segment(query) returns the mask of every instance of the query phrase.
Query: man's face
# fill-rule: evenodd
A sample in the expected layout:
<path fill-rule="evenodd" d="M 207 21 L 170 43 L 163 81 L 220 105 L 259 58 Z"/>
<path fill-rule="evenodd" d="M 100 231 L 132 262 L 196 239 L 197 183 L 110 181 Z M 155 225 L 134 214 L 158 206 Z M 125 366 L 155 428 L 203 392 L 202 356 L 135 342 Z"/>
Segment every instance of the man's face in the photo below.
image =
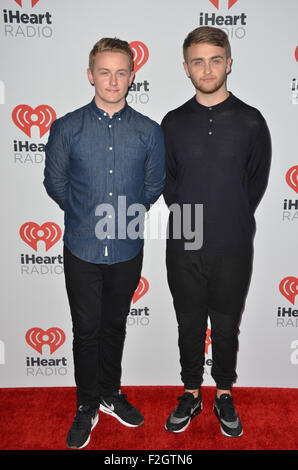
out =
<path fill-rule="evenodd" d="M 88 69 L 87 73 L 90 83 L 94 85 L 95 89 L 95 100 L 97 105 L 105 110 L 105 107 L 114 108 L 124 105 L 126 93 L 133 80 L 134 73 L 130 71 L 130 65 L 129 58 L 126 54 L 119 52 L 104 51 L 96 54 L 94 62 L 93 70 Z"/>
<path fill-rule="evenodd" d="M 201 92 L 207 94 L 212 94 L 224 87 L 225 87 L 226 78 L 231 68 L 231 58 L 226 58 L 226 54 L 224 48 L 207 43 L 202 43 L 198 44 L 192 44 L 187 50 L 187 58 L 183 65 L 187 75 L 191 80 L 196 89 Z"/>

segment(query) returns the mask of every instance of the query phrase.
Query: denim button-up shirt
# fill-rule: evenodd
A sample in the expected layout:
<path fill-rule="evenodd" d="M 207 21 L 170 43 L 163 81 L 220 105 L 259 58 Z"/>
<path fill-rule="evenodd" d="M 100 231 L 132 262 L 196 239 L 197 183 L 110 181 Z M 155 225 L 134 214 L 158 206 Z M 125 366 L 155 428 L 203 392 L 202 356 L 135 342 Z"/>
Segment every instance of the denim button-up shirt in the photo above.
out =
<path fill-rule="evenodd" d="M 88 262 L 111 264 L 128 260 L 136 256 L 143 246 L 143 240 L 141 227 L 144 220 L 144 214 L 159 197 L 164 187 L 165 175 L 165 155 L 163 134 L 160 126 L 154 121 L 134 110 L 127 104 L 110 118 L 108 114 L 97 107 L 94 98 L 91 103 L 54 121 L 51 128 L 46 150 L 44 185 L 49 195 L 64 210 L 65 218 L 64 243 L 75 256 Z M 131 227 L 140 227 L 139 232 L 126 230 L 131 222 Z M 137 204 L 144 208 L 143 212 L 138 210 Z"/>

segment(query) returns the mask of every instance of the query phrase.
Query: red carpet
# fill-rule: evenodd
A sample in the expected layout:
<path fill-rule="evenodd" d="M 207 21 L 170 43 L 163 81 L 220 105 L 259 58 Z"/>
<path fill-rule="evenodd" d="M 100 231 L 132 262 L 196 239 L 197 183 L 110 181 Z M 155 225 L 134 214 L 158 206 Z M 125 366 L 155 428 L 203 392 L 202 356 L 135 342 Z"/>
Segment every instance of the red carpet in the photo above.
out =
<path fill-rule="evenodd" d="M 129 428 L 122 425 L 115 419 L 101 412 L 99 422 L 92 433 L 91 442 L 84 450 L 250 450 L 298 450 L 298 390 L 294 389 L 244 388 L 234 386 L 233 395 L 245 432 L 242 437 L 235 439 L 222 436 L 218 422 L 213 413 L 212 407 L 215 389 L 211 387 L 202 387 L 203 412 L 195 418 L 187 430 L 180 434 L 173 434 L 165 431 L 164 424 L 168 415 L 176 404 L 176 399 L 181 393 L 182 387 L 122 387 L 123 391 L 131 402 L 141 410 L 146 421 L 140 428 Z M 66 435 L 72 422 L 75 410 L 75 388 L 21 388 L 17 389 L 0 389 L 0 450 L 65 450 Z"/>

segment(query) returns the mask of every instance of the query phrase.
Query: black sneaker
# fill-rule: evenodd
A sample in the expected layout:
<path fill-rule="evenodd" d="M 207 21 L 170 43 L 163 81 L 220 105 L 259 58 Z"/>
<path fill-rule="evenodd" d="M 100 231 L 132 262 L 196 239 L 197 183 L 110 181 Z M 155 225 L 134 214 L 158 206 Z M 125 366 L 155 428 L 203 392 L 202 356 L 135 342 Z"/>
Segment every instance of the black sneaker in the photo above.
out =
<path fill-rule="evenodd" d="M 78 407 L 74 420 L 70 429 L 67 436 L 67 446 L 70 448 L 80 449 L 84 447 L 89 443 L 90 439 L 90 435 L 92 430 L 96 425 L 98 421 L 98 409 L 92 409 L 88 406 L 83 405 Z"/>
<path fill-rule="evenodd" d="M 127 401 L 125 394 L 122 394 L 121 389 L 108 397 L 100 397 L 100 410 L 118 419 L 121 423 L 129 427 L 137 427 L 144 423 L 144 419 L 140 412 L 132 405 Z"/>
<path fill-rule="evenodd" d="M 165 425 L 165 429 L 171 432 L 178 433 L 184 431 L 188 426 L 193 418 L 197 415 L 202 411 L 202 404 L 200 392 L 198 398 L 195 398 L 193 394 L 189 392 L 185 392 L 182 397 L 178 398 L 179 402 L 178 406 L 175 408 L 168 418 Z"/>
<path fill-rule="evenodd" d="M 214 407 L 214 412 L 220 423 L 221 429 L 222 434 L 229 437 L 239 437 L 243 434 L 243 430 L 241 422 L 234 405 L 233 400 L 231 395 L 227 394 L 222 394 L 219 399 L 216 394 L 215 396 Z"/>

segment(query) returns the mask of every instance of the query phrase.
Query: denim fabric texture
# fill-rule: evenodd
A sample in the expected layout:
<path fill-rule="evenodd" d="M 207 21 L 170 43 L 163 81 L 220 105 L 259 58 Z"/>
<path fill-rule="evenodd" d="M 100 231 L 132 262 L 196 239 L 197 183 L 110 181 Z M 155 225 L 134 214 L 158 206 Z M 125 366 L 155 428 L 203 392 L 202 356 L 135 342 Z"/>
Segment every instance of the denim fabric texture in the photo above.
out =
<path fill-rule="evenodd" d="M 49 196 L 64 210 L 65 219 L 64 243 L 72 253 L 80 259 L 94 263 L 113 264 L 131 259 L 137 255 L 143 246 L 142 235 L 134 239 L 126 236 L 126 228 L 140 213 L 134 210 L 133 204 L 140 204 L 144 206 L 144 214 L 137 220 L 143 220 L 145 211 L 158 199 L 164 188 L 165 176 L 165 155 L 163 134 L 160 126 L 156 122 L 134 110 L 127 104 L 110 118 L 108 113 L 98 108 L 94 99 L 89 104 L 62 117 L 53 122 L 46 148 L 46 156 L 44 176 L 44 185 Z M 99 238 L 96 228 L 100 220 L 105 230 L 105 237 Z"/>

